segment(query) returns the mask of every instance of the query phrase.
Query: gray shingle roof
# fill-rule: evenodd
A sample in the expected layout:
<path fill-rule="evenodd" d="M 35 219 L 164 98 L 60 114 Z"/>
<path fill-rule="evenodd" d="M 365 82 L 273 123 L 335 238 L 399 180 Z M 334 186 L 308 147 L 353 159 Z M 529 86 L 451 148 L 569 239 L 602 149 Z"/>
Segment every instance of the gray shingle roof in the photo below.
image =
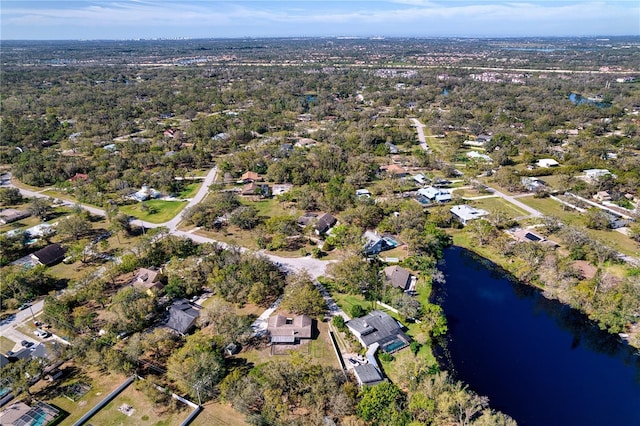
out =
<path fill-rule="evenodd" d="M 193 307 L 188 301 L 181 299 L 173 303 L 169 309 L 170 316 L 166 326 L 182 334 L 187 333 L 194 325 L 199 315 L 199 311 L 193 308 Z"/>
<path fill-rule="evenodd" d="M 399 288 L 403 290 L 407 290 L 409 288 L 410 284 L 411 273 L 407 270 L 399 266 L 390 266 L 386 268 L 385 267 L 384 271 L 386 278 L 390 281 L 393 286 Z"/>
<path fill-rule="evenodd" d="M 368 347 L 374 343 L 378 343 L 384 350 L 385 345 L 394 341 L 402 341 L 408 344 L 409 339 L 402 330 L 400 325 L 396 320 L 380 310 L 375 310 L 363 317 L 350 320 L 346 324 L 350 329 L 360 335 L 361 341 Z"/>
<path fill-rule="evenodd" d="M 374 385 L 384 380 L 383 376 L 381 374 L 373 365 L 369 364 L 365 364 L 363 365 L 359 365 L 354 367 L 354 372 L 357 377 L 358 381 L 363 385 Z"/>

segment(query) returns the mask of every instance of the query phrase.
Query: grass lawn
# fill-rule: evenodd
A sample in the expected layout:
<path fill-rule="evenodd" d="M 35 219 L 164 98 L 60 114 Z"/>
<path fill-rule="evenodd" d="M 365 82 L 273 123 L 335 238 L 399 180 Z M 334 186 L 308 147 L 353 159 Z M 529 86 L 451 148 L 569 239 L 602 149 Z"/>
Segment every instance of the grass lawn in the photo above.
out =
<path fill-rule="evenodd" d="M 47 271 L 53 277 L 61 279 L 76 280 L 81 278 L 94 271 L 101 266 L 99 263 L 90 263 L 84 264 L 79 260 L 70 264 L 61 263 L 62 262 L 48 268 Z"/>
<path fill-rule="evenodd" d="M 256 208 L 259 212 L 259 216 L 265 216 L 269 217 L 287 215 L 292 215 L 297 216 L 297 211 L 294 209 L 284 209 L 283 204 L 278 201 L 274 198 L 269 198 L 271 199 L 266 199 L 257 201 L 253 201 L 242 199 L 243 204 L 252 206 Z"/>
<path fill-rule="evenodd" d="M 2 233 L 17 229 L 26 229 L 34 226 L 42 222 L 40 219 L 34 216 L 30 216 L 32 217 L 25 218 L 18 221 L 7 224 L 0 226 L 0 231 Z"/>
<path fill-rule="evenodd" d="M 180 403 L 178 411 L 174 413 L 167 413 L 156 408 L 143 392 L 137 390 L 134 382 L 129 386 L 88 421 L 92 424 L 97 424 L 107 426 L 112 426 L 141 425 L 145 424 L 154 425 L 180 425 L 186 418 L 193 409 L 185 404 Z M 128 405 L 133 408 L 133 413 L 129 416 L 118 409 L 124 404 Z"/>
<path fill-rule="evenodd" d="M 210 402 L 203 405 L 203 409 L 197 417 L 189 424 L 193 426 L 247 426 L 248 424 L 244 419 L 244 415 L 235 410 L 231 405 L 214 402 Z"/>
<path fill-rule="evenodd" d="M 493 212 L 497 210 L 501 210 L 505 212 L 510 218 L 514 218 L 522 216 L 528 216 L 529 213 L 516 206 L 509 202 L 503 199 L 498 197 L 492 198 L 487 198 L 476 200 L 471 201 L 471 205 L 478 208 L 484 209 L 490 212 Z"/>
<path fill-rule="evenodd" d="M 163 223 L 168 221 L 175 217 L 187 204 L 186 202 L 157 200 L 151 200 L 131 205 L 123 206 L 120 209 L 121 212 L 135 217 L 139 219 L 153 223 Z M 142 207 L 143 205 L 147 205 L 150 210 L 144 211 Z"/>
<path fill-rule="evenodd" d="M 318 337 L 306 343 L 300 344 L 296 348 L 289 351 L 289 353 L 299 352 L 310 357 L 312 361 L 324 366 L 340 367 L 331 343 L 330 337 L 328 331 L 329 327 L 328 323 L 320 321 L 316 321 L 318 332 Z M 262 348 L 255 348 L 244 351 L 236 356 L 243 359 L 255 365 L 285 359 L 290 355 L 272 355 L 272 350 L 270 346 Z"/>
<path fill-rule="evenodd" d="M 67 379 L 60 383 L 53 383 L 51 387 L 65 386 L 80 382 L 90 384 L 91 388 L 88 393 L 75 402 L 62 395 L 55 395 L 54 388 L 50 393 L 52 398 L 43 400 L 61 408 L 71 414 L 60 423 L 61 426 L 74 424 L 77 420 L 122 383 L 126 380 L 126 376 L 115 374 L 106 374 L 103 372 L 92 370 L 87 372 L 78 371 Z M 46 396 L 48 388 L 45 388 L 43 391 Z M 93 424 L 102 424 L 97 422 Z"/>
<path fill-rule="evenodd" d="M 574 210 L 569 210 L 565 211 L 560 203 L 550 198 L 522 197 L 518 199 L 523 203 L 538 210 L 548 216 L 554 216 L 559 218 L 564 224 L 581 224 L 580 213 Z"/>
<path fill-rule="evenodd" d="M 3 336 L 0 336 L 0 351 L 2 354 L 6 354 L 8 350 L 9 351 L 12 350 L 16 344 L 17 343 Z"/>
<path fill-rule="evenodd" d="M 194 197 L 200 188 L 202 184 L 201 182 L 195 182 L 186 186 L 184 190 L 177 195 L 181 198 L 190 198 Z"/>
<path fill-rule="evenodd" d="M 229 225 L 219 232 L 200 229 L 193 233 L 235 246 L 245 247 L 252 250 L 257 250 L 258 248 L 255 235 L 251 231 L 245 230 L 235 226 Z"/>

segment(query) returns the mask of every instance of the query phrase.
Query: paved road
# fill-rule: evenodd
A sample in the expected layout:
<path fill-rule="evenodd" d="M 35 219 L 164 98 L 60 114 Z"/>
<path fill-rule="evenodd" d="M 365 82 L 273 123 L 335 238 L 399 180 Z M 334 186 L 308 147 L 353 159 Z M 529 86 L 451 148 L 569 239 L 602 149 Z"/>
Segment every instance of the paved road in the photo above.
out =
<path fill-rule="evenodd" d="M 34 335 L 26 335 L 15 328 L 26 322 L 32 322 L 34 316 L 38 314 L 43 308 L 43 302 L 42 300 L 35 303 L 30 307 L 19 311 L 12 320 L 0 325 L 0 335 L 16 342 L 16 346 L 19 346 L 19 342 L 23 340 L 32 341 L 44 341 L 38 338 Z"/>
<path fill-rule="evenodd" d="M 499 197 L 529 213 L 534 217 L 543 217 L 544 215 L 539 211 L 521 202 L 514 197 L 503 193 L 494 188 L 487 187 L 487 191 L 492 193 Z"/>
<path fill-rule="evenodd" d="M 419 141 L 422 148 L 424 150 L 428 152 L 430 151 L 430 148 L 428 147 L 424 133 L 424 129 L 426 126 L 419 121 L 419 120 L 415 118 L 411 118 L 413 124 L 415 128 L 416 126 Z"/>
<path fill-rule="evenodd" d="M 325 275 L 327 266 L 330 262 L 309 257 L 295 258 L 287 258 L 260 251 L 259 253 L 269 258 L 272 262 L 280 264 L 283 269 L 296 272 L 306 270 L 314 280 L 326 301 L 331 315 L 337 314 L 349 319 L 330 296 L 328 292 L 315 280 L 320 276 Z M 178 215 L 165 223 L 156 224 L 140 220 L 133 220 L 132 224 L 149 228 L 166 227 L 169 234 L 189 238 L 198 243 L 217 243 L 225 248 L 229 248 L 228 244 L 197 234 L 192 231 L 188 232 L 177 230 L 177 226 L 182 221 L 184 210 L 199 203 L 208 195 L 209 187 L 215 180 L 218 168 L 214 167 L 209 172 L 205 178 L 198 192 Z M 22 310 L 10 324 L 3 325 L 1 330 L 3 335 L 19 342 L 27 337 L 15 330 L 15 326 L 22 323 L 28 315 Z M 266 328 L 266 320 L 278 306 L 279 301 L 273 306 L 264 312 L 254 324 L 254 328 L 257 332 Z M 85 209 L 96 215 L 105 216 L 104 210 L 90 206 L 79 204 Z M 21 193 L 26 196 L 35 197 L 49 197 L 41 193 L 20 188 Z M 42 310 L 43 302 L 41 301 L 31 307 L 35 315 Z M 74 205 L 70 202 L 64 203 L 68 205 Z M 247 248 L 239 248 L 244 252 Z M 26 312 L 31 313 L 27 308 Z"/>

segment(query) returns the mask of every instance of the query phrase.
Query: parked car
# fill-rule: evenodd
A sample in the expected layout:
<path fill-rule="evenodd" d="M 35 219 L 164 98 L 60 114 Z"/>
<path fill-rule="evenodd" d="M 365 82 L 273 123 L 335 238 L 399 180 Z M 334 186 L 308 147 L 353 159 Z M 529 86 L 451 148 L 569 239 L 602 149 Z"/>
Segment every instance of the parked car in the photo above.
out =
<path fill-rule="evenodd" d="M 28 348 L 34 345 L 34 342 L 29 341 L 25 340 L 23 340 L 22 342 L 21 340 L 21 344 L 24 348 Z"/>
<path fill-rule="evenodd" d="M 48 332 L 44 330 L 37 328 L 39 329 L 34 330 L 34 333 L 37 337 L 42 338 L 46 338 L 52 335 Z"/>

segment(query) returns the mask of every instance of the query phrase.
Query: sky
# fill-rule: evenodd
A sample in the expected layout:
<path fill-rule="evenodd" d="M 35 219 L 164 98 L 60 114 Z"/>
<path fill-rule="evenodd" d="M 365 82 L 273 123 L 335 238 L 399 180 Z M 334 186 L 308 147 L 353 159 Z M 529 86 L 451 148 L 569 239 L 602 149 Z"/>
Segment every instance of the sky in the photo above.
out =
<path fill-rule="evenodd" d="M 0 40 L 118 39 L 279 37 L 343 36 L 428 37 L 487 37 L 640 35 L 640 0 L 609 1 L 501 0 L 336 0 L 332 1 L 306 0 L 291 1 L 147 0 L 90 1 L 80 0 L 2 0 L 0 4 Z"/>

